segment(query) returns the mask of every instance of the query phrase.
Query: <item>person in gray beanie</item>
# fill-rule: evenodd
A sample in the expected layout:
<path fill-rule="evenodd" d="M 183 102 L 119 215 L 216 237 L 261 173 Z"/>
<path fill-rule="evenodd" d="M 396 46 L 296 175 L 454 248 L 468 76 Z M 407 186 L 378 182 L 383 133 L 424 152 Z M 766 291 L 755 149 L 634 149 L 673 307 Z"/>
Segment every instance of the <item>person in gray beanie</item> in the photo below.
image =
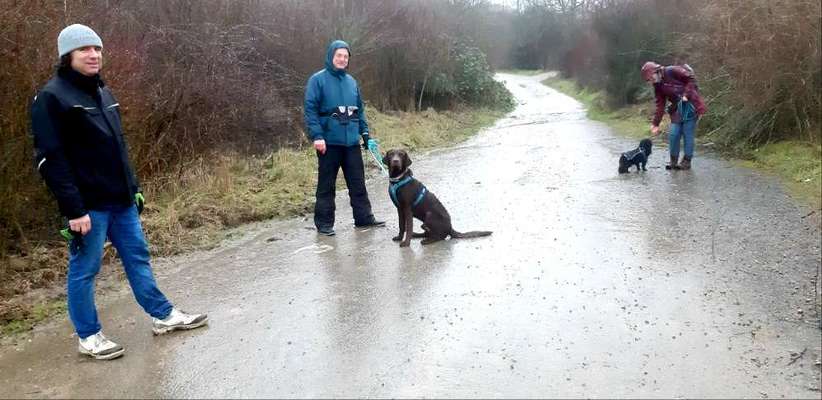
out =
<path fill-rule="evenodd" d="M 73 24 L 63 29 L 58 36 L 58 57 L 62 57 L 77 49 L 88 46 L 98 47 L 101 51 L 103 47 L 101 38 L 90 28 L 84 25 L 78 24 Z"/>
<path fill-rule="evenodd" d="M 79 339 L 79 352 L 97 359 L 114 359 L 124 354 L 124 347 L 103 336 L 94 301 L 94 282 L 101 265 L 105 241 L 109 239 L 117 250 L 136 300 L 153 319 L 152 330 L 156 335 L 180 329 L 193 329 L 207 324 L 207 315 L 185 313 L 172 306 L 158 287 L 151 268 L 148 248 L 139 217 L 144 205 L 144 198 L 130 163 L 122 130 L 118 103 L 99 75 L 102 64 L 102 40 L 91 28 L 77 23 L 64 28 L 58 37 L 58 55 L 60 60 L 55 76 L 36 94 L 31 111 L 31 125 L 35 151 L 36 168 L 55 197 L 61 213 L 68 221 L 70 236 L 67 287 L 68 313 Z"/>

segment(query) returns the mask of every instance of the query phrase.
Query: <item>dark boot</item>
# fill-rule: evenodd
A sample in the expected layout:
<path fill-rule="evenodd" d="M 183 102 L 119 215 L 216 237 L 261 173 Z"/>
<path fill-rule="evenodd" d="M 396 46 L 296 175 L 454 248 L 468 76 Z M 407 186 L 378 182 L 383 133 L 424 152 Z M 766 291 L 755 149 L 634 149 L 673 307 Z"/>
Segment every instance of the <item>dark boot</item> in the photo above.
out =
<path fill-rule="evenodd" d="M 691 168 L 691 157 L 684 156 L 682 161 L 680 167 L 682 170 L 690 170 Z"/>
<path fill-rule="evenodd" d="M 670 155 L 670 164 L 665 166 L 666 170 L 678 170 L 681 168 L 678 164 L 678 156 L 676 156 L 672 155 L 671 157 Z"/>

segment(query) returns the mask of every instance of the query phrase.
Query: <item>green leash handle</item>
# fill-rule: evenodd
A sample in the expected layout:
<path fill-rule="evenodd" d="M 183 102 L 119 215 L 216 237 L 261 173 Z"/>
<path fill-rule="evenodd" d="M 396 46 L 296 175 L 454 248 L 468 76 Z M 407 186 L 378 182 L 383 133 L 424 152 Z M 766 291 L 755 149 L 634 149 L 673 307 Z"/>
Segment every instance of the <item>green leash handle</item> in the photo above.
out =
<path fill-rule="evenodd" d="M 60 235 L 68 242 L 71 250 L 74 251 L 79 251 L 83 244 L 83 239 L 81 233 L 74 231 L 67 227 L 59 231 Z"/>
<path fill-rule="evenodd" d="M 73 231 L 72 231 L 68 228 L 64 228 L 59 231 L 60 234 L 65 240 L 70 241 L 71 241 L 74 235 L 73 236 Z"/>
<path fill-rule="evenodd" d="M 384 176 L 388 177 L 389 175 L 385 167 L 381 161 L 380 158 L 376 152 L 379 152 L 378 147 L 375 149 L 369 149 L 369 152 L 372 156 L 375 162 L 380 169 Z"/>

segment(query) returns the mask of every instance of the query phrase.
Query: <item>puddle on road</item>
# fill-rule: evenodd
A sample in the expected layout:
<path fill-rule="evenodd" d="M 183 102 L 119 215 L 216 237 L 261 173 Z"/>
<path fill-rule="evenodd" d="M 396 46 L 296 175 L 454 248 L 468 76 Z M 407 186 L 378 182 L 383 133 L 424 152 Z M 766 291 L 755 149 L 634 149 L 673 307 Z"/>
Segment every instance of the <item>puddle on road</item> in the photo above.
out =
<path fill-rule="evenodd" d="M 320 245 L 315 244 L 307 246 L 295 250 L 292 254 L 297 254 L 304 251 L 310 251 L 315 254 L 319 254 L 324 253 L 330 251 L 334 249 L 334 247 L 329 245 Z"/>

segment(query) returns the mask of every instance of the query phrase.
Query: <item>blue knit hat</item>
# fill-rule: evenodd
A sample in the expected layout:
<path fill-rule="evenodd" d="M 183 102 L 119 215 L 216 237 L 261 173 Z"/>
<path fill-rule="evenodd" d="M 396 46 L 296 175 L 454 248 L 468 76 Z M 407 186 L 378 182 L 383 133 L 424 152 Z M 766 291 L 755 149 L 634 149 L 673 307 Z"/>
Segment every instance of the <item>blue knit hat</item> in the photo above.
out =
<path fill-rule="evenodd" d="M 63 29 L 58 36 L 58 57 L 61 57 L 76 49 L 88 46 L 96 46 L 101 48 L 103 47 L 101 38 L 90 28 L 84 25 L 78 24 L 73 24 Z"/>

